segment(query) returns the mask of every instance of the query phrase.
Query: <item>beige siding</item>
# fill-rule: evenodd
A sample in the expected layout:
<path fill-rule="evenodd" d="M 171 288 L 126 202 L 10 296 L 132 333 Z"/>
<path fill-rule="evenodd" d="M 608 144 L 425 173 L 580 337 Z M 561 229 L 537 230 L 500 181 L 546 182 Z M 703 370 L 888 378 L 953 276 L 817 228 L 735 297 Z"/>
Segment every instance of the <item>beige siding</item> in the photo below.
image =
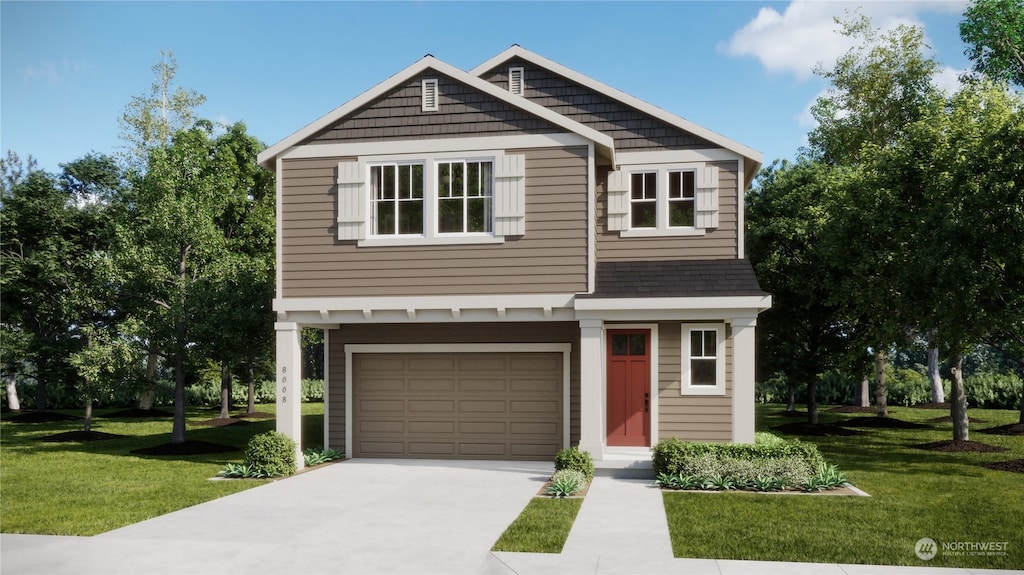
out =
<path fill-rule="evenodd" d="M 341 449 L 345 446 L 345 344 L 483 343 L 570 343 L 572 347 L 570 358 L 570 443 L 575 444 L 579 442 L 580 383 L 579 326 L 574 322 L 551 322 L 547 323 L 459 324 L 362 325 L 345 325 L 340 329 L 330 330 L 327 354 L 329 365 L 328 398 L 328 441 L 331 446 Z"/>
<path fill-rule="evenodd" d="M 282 176 L 282 282 L 279 297 L 321 297 L 490 294 L 571 293 L 587 290 L 587 148 L 576 148 L 519 150 L 526 155 L 526 234 L 521 237 L 506 238 L 505 244 L 358 248 L 354 242 L 337 241 L 336 170 L 340 158 L 283 161 Z"/>
<path fill-rule="evenodd" d="M 722 396 L 703 396 L 681 395 L 681 340 L 682 328 L 680 322 L 664 322 L 659 324 L 659 387 L 658 394 L 659 406 L 658 439 L 673 437 L 695 441 L 732 441 L 732 348 L 731 330 L 726 331 L 726 394 Z"/>
<path fill-rule="evenodd" d="M 737 228 L 738 224 L 737 182 L 738 166 L 737 161 L 715 162 L 719 169 L 719 227 L 702 236 L 688 237 L 622 238 L 617 231 L 607 231 L 607 195 L 606 191 L 607 172 L 599 171 L 597 175 L 597 261 L 661 260 L 735 258 L 738 254 L 737 248 L 738 240 Z"/>

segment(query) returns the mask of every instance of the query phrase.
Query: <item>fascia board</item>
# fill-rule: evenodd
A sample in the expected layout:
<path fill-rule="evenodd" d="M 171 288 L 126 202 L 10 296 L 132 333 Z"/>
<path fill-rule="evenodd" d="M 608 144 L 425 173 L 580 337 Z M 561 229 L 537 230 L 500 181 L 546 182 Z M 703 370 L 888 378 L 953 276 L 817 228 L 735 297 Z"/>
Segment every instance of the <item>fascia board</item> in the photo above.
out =
<path fill-rule="evenodd" d="M 492 58 L 472 69 L 469 74 L 477 77 L 498 65 L 514 57 L 518 57 L 526 60 L 637 109 L 672 125 L 701 137 L 720 146 L 732 150 L 748 159 L 756 165 L 752 172 L 763 163 L 763 154 L 758 151 L 662 109 L 621 91 L 516 45 L 514 45 Z"/>
<path fill-rule="evenodd" d="M 273 169 L 273 160 L 279 155 L 352 112 L 376 99 L 411 78 L 427 69 L 433 69 L 467 85 L 560 127 L 594 142 L 607 150 L 610 157 L 614 160 L 614 141 L 611 137 L 518 96 L 513 95 L 486 81 L 428 55 L 353 99 L 297 131 L 258 155 L 258 163 L 266 169 Z"/>
<path fill-rule="evenodd" d="M 577 311 L 609 311 L 652 310 L 657 311 L 666 310 L 746 309 L 762 311 L 771 308 L 771 295 L 763 296 L 686 297 L 638 298 L 576 298 L 573 305 Z"/>

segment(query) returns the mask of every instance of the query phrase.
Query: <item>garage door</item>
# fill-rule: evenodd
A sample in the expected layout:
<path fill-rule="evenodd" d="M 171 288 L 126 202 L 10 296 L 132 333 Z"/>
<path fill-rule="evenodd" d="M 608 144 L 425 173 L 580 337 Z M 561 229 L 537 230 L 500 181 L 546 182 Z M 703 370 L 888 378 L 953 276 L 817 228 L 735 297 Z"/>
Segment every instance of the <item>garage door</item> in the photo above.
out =
<path fill-rule="evenodd" d="M 353 395 L 353 456 L 358 457 L 383 457 L 548 460 L 562 447 L 563 398 L 562 393 L 562 353 L 410 353 L 362 354 L 352 355 Z"/>

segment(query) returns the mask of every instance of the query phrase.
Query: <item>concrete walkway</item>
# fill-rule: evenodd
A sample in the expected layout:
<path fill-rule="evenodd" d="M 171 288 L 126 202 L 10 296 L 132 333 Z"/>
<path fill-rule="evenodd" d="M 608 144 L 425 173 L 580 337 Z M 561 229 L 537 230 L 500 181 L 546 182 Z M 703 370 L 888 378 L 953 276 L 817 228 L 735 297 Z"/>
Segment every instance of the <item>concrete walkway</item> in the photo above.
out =
<path fill-rule="evenodd" d="M 750 574 L 819 575 L 966 575 L 984 570 L 941 569 L 686 559 L 673 559 L 660 492 L 645 481 L 597 477 L 591 486 L 562 554 L 492 553 L 488 550 L 553 472 L 551 463 L 403 461 L 393 460 L 352 460 L 326 467 L 92 537 L 0 535 L 0 574 L 5 575 L 175 575 L 224 574 L 257 575 L 341 573 L 362 574 L 642 574 L 746 575 Z"/>

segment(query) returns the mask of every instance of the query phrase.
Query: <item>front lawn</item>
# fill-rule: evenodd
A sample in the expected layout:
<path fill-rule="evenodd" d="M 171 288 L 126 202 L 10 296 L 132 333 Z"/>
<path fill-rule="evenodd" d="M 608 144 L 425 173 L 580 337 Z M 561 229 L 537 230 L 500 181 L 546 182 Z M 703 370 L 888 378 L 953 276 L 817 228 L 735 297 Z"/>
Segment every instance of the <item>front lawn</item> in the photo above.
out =
<path fill-rule="evenodd" d="M 927 425 L 921 429 L 859 428 L 865 434 L 842 437 L 799 437 L 817 444 L 824 458 L 846 472 L 851 483 L 869 493 L 871 498 L 730 493 L 667 493 L 663 495 L 674 553 L 677 557 L 988 568 L 1024 568 L 1024 474 L 986 469 L 979 464 L 1024 459 L 1024 437 L 980 433 L 983 429 L 1017 422 L 1018 411 L 970 409 L 969 416 L 985 421 L 971 424 L 971 440 L 1008 449 L 998 453 L 926 451 L 911 446 L 951 439 L 951 423 L 929 421 L 949 414 L 939 410 L 890 407 L 891 418 Z M 801 420 L 780 416 L 783 405 L 758 406 L 758 431 L 769 431 L 775 426 Z M 915 543 L 924 537 L 936 541 L 937 554 L 926 562 L 915 554 Z M 820 419 L 828 424 L 853 417 L 875 417 L 822 410 Z M 991 542 L 1006 542 L 1004 555 L 996 545 L 995 555 L 979 548 Z"/>
<path fill-rule="evenodd" d="M 0 528 L 1 532 L 64 535 L 94 535 L 260 485 L 263 481 L 208 481 L 228 462 L 240 463 L 243 455 L 241 450 L 252 435 L 274 429 L 274 419 L 253 419 L 221 427 L 201 427 L 195 423 L 217 417 L 217 410 L 188 409 L 187 439 L 236 447 L 238 451 L 200 455 L 171 455 L 157 456 L 133 454 L 132 450 L 159 446 L 170 441 L 171 417 L 152 419 L 117 419 L 103 417 L 117 409 L 97 410 L 93 431 L 124 436 L 120 438 L 81 442 L 48 442 L 40 439 L 55 434 L 82 430 L 82 420 L 40 423 L 18 423 L 10 421 L 14 414 L 5 413 L 0 424 Z M 303 404 L 305 438 L 308 445 L 321 445 L 323 403 Z M 274 405 L 258 405 L 258 411 L 274 413 Z M 59 413 L 78 416 L 78 411 L 60 409 Z"/>

